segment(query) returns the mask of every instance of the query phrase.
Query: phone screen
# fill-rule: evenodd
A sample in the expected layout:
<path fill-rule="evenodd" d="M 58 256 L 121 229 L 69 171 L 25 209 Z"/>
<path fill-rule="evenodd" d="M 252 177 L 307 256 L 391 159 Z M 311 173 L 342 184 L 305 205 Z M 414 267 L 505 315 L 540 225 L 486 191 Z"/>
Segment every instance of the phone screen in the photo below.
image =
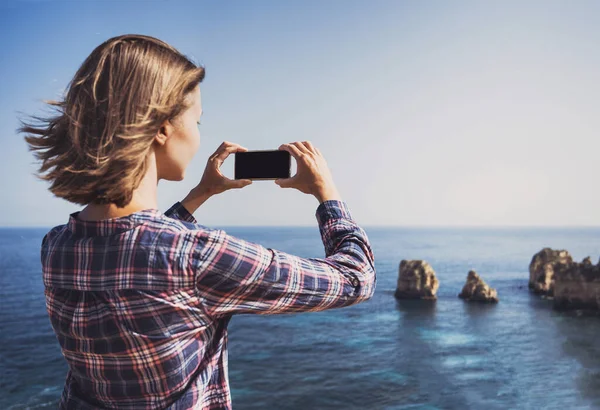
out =
<path fill-rule="evenodd" d="M 234 175 L 234 179 L 268 179 L 289 178 L 291 170 L 291 158 L 289 152 L 281 150 L 273 150 L 269 151 L 257 151 L 239 152 L 235 153 Z"/>

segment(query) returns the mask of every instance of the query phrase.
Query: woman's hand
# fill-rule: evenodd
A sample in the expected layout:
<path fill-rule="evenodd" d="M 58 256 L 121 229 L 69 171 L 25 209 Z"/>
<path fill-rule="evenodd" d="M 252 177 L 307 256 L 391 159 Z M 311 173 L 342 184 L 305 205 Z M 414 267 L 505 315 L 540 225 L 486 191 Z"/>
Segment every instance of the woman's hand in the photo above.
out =
<path fill-rule="evenodd" d="M 220 170 L 220 167 L 224 161 L 231 153 L 248 151 L 248 149 L 236 144 L 226 141 L 224 141 L 214 153 L 209 158 L 200 182 L 188 195 L 182 202 L 191 214 L 204 202 L 210 197 L 228 190 L 233 189 L 241 188 L 251 184 L 253 180 L 233 180 L 223 175 Z"/>
<path fill-rule="evenodd" d="M 284 179 L 277 179 L 275 183 L 284 188 L 294 188 L 304 193 L 314 195 L 320 203 L 329 200 L 342 200 L 333 181 L 332 175 L 326 162 L 320 151 L 312 145 L 310 141 L 296 142 L 281 145 L 278 149 L 287 151 L 296 159 L 297 165 L 297 172 L 293 177 Z"/>
<path fill-rule="evenodd" d="M 224 161 L 231 153 L 240 152 L 246 152 L 248 149 L 234 143 L 224 141 L 209 159 L 200 182 L 195 189 L 210 196 L 218 194 L 230 189 L 242 188 L 252 183 L 252 180 L 233 180 L 228 178 L 221 173 L 220 167 Z"/>

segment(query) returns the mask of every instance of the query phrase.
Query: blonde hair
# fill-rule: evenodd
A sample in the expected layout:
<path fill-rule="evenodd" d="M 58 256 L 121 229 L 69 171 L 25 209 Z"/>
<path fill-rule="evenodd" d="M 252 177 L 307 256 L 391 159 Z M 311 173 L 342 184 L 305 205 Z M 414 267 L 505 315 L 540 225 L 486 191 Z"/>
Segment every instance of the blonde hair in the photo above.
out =
<path fill-rule="evenodd" d="M 50 191 L 56 196 L 81 205 L 92 203 L 113 203 L 120 207 L 126 206 L 147 170 L 146 158 L 156 134 L 165 120 L 174 120 L 191 105 L 185 97 L 204 79 L 205 70 L 174 48 L 161 40 L 145 35 L 127 34 L 110 38 L 95 48 L 82 64 L 69 84 L 63 100 L 42 100 L 58 111 L 58 115 L 48 118 L 29 116 L 41 122 L 38 126 L 21 121 L 17 132 L 28 133 L 25 137 L 28 147 L 42 163 L 36 175 L 40 179 L 51 182 Z"/>

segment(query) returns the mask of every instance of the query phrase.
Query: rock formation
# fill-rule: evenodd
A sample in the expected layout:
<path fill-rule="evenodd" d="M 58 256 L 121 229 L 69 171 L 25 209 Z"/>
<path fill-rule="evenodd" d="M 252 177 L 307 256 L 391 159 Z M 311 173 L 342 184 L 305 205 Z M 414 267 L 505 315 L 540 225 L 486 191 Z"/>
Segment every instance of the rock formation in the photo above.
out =
<path fill-rule="evenodd" d="M 580 263 L 575 262 L 566 264 L 564 269 L 560 269 L 555 272 L 554 278 L 554 308 L 561 310 L 568 310 L 575 309 L 600 311 L 600 261 L 597 266 L 592 264 L 591 258 L 587 257 Z"/>
<path fill-rule="evenodd" d="M 554 277 L 557 270 L 563 269 L 569 264 L 573 262 L 572 258 L 568 251 L 564 250 L 553 250 L 549 248 L 545 248 L 533 256 L 529 268 L 530 275 L 529 282 L 529 287 L 534 293 L 552 296 L 554 292 Z"/>
<path fill-rule="evenodd" d="M 470 301 L 497 303 L 499 300 L 497 296 L 497 291 L 486 284 L 475 271 L 471 270 L 468 274 L 466 282 L 461 292 L 458 296 L 463 299 Z"/>
<path fill-rule="evenodd" d="M 439 286 L 439 282 L 433 269 L 427 262 L 420 260 L 401 260 L 399 267 L 399 273 L 395 297 L 401 299 L 436 299 L 436 293 Z"/>

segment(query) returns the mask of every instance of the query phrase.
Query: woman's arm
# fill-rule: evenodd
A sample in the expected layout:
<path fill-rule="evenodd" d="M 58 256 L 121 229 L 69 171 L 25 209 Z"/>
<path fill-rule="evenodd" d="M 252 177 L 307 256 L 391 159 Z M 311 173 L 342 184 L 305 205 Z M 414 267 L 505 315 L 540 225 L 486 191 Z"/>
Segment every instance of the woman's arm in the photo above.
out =
<path fill-rule="evenodd" d="M 181 202 L 181 203 L 190 214 L 192 214 L 205 202 L 209 199 L 212 195 L 205 190 L 198 186 L 191 191 Z"/>
<path fill-rule="evenodd" d="M 352 305 L 371 298 L 375 288 L 376 278 L 373 253 L 366 234 L 351 217 L 349 209 L 341 199 L 324 158 L 319 150 L 308 141 L 281 145 L 280 149 L 288 151 L 297 161 L 297 172 L 293 177 L 274 181 L 282 188 L 294 188 L 304 193 L 313 195 L 319 202 L 316 215 L 327 258 L 303 258 L 231 236 L 220 230 L 198 228 L 194 238 L 195 259 L 194 270 L 197 293 L 208 313 L 215 317 L 243 313 L 272 314 L 323 310 Z M 224 152 L 220 157 L 225 159 L 229 152 Z"/>
<path fill-rule="evenodd" d="M 192 215 L 198 208 L 212 196 L 226 191 L 230 189 L 241 188 L 251 184 L 252 180 L 232 180 L 226 177 L 221 173 L 220 168 L 223 162 L 231 153 L 248 151 L 247 149 L 239 145 L 225 141 L 219 147 L 211 156 L 208 161 L 200 182 L 183 200 L 176 203 L 164 213 L 165 215 L 173 218 L 196 223 L 195 219 Z"/>
<path fill-rule="evenodd" d="M 208 314 L 214 317 L 245 313 L 264 314 L 276 314 L 323 310 L 353 305 L 371 298 L 375 289 L 376 279 L 373 253 L 366 234 L 354 221 L 346 204 L 337 200 L 327 200 L 319 205 L 316 215 L 325 251 L 326 258 L 303 258 L 231 236 L 220 230 L 198 230 L 196 247 L 197 251 L 195 269 L 197 294 Z"/>

